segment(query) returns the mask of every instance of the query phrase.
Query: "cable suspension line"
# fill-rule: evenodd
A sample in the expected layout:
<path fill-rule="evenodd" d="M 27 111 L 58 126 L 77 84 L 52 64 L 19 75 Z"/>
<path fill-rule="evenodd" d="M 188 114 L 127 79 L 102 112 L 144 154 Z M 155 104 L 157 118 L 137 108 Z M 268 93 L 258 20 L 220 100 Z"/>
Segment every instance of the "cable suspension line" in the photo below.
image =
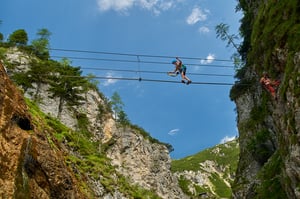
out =
<path fill-rule="evenodd" d="M 95 79 L 99 79 L 116 80 L 122 80 L 133 81 L 137 81 L 142 82 L 140 81 L 149 82 L 166 83 L 176 83 L 183 84 L 182 82 L 178 81 L 167 80 L 157 79 L 149 79 L 145 78 L 145 79 L 140 77 L 138 78 L 120 77 L 114 77 L 96 76 L 80 76 L 62 75 L 58 75 L 61 77 L 74 78 L 78 78 Z M 193 82 L 190 84 L 201 85 L 212 85 L 227 86 L 231 86 L 235 85 L 233 83 L 215 82 Z M 50 76 L 52 75 L 48 75 L 46 76 Z M 47 75 L 42 75 L 45 76 Z M 53 76 L 55 76 L 54 74 Z"/>
<path fill-rule="evenodd" d="M 161 64 L 170 65 L 170 63 L 169 62 L 165 62 L 147 61 L 128 60 L 120 59 L 116 59 L 98 58 L 94 58 L 82 57 L 64 56 L 59 56 L 53 55 L 52 58 L 66 58 L 71 59 L 84 60 L 88 60 L 93 61 L 91 60 L 98 61 L 103 61 L 118 62 L 137 63 L 154 64 Z M 201 64 L 185 63 L 185 65 L 192 66 L 210 67 L 227 68 L 234 68 L 234 66 L 222 65 L 217 65 L 209 64 L 211 65 L 205 64 Z"/>
<path fill-rule="evenodd" d="M 100 54 L 114 55 L 125 56 L 130 56 L 134 57 L 138 56 L 141 57 L 158 58 L 173 58 L 176 56 L 164 56 L 158 55 L 140 54 L 120 53 L 112 52 L 97 51 L 81 50 L 68 49 L 52 48 L 48 48 L 48 50 L 53 51 L 73 52 L 79 53 L 83 53 Z M 203 58 L 189 57 L 181 57 L 182 59 L 197 60 L 203 60 L 212 61 L 212 59 Z M 217 59 L 213 59 L 213 61 L 233 62 L 234 62 L 233 60 Z"/>
<path fill-rule="evenodd" d="M 124 80 L 139 81 L 152 82 L 169 83 L 177 83 L 181 84 L 183 83 L 179 81 L 165 80 L 157 79 L 153 79 L 135 78 L 117 77 L 111 77 L 97 76 L 93 78 L 101 79 L 105 79 L 120 80 Z M 193 82 L 190 84 L 205 85 L 217 85 L 230 86 L 234 85 L 233 83 L 229 83 L 215 82 Z"/>
<path fill-rule="evenodd" d="M 140 70 L 133 70 L 119 69 L 103 68 L 85 67 L 81 67 L 82 69 L 89 70 L 93 70 L 106 71 L 125 72 L 140 73 L 161 74 L 165 74 L 168 72 L 156 71 Z M 205 73 L 186 73 L 190 75 L 208 76 L 225 77 L 233 77 L 233 75 L 225 74 L 221 74 Z"/>

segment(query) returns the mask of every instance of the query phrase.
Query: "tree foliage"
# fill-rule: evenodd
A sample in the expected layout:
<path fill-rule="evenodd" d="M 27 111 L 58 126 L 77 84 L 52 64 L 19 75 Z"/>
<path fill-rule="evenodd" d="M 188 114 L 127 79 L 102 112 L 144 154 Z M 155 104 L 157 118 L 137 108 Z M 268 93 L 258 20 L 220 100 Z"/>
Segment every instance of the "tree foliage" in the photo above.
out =
<path fill-rule="evenodd" d="M 230 35 L 229 32 L 229 26 L 227 24 L 221 23 L 215 27 L 216 32 L 217 36 L 217 38 L 219 38 L 223 41 L 227 41 L 227 47 L 231 45 L 233 45 L 233 46 L 238 52 L 239 48 L 238 46 L 235 42 L 239 37 L 237 35 L 233 34 Z"/>
<path fill-rule="evenodd" d="M 96 90 L 97 90 L 99 82 L 99 81 L 95 79 L 97 77 L 93 74 L 89 74 L 91 73 L 87 74 L 87 79 L 89 83 L 90 83 L 88 88 L 92 88 Z"/>
<path fill-rule="evenodd" d="M 124 105 L 123 101 L 121 99 L 120 95 L 116 92 L 114 92 L 111 98 L 110 104 L 111 104 L 115 119 L 122 124 L 130 124 L 130 120 L 129 120 L 127 115 L 123 109 Z"/>
<path fill-rule="evenodd" d="M 21 72 L 15 72 L 12 76 L 12 80 L 24 90 L 25 93 L 29 88 L 33 88 L 31 78 L 28 78 L 27 73 Z"/>
<path fill-rule="evenodd" d="M 244 64 L 242 62 L 240 54 L 239 55 L 240 45 L 235 41 L 239 39 L 239 36 L 235 34 L 229 34 L 229 27 L 227 24 L 221 23 L 215 27 L 216 32 L 217 36 L 217 38 L 219 38 L 223 41 L 227 41 L 227 45 L 225 46 L 229 47 L 231 45 L 235 48 L 237 52 L 232 55 L 232 58 L 234 61 L 235 68 L 237 69 L 241 68 Z"/>
<path fill-rule="evenodd" d="M 50 91 L 52 95 L 49 97 L 54 98 L 58 98 L 59 100 L 57 119 L 58 118 L 60 119 L 63 106 L 66 105 L 70 107 L 73 106 L 77 106 L 81 104 L 83 99 L 85 98 L 81 95 L 84 93 L 83 85 L 87 84 L 87 80 L 82 77 L 81 76 L 82 70 L 81 72 L 80 67 L 71 67 L 66 59 L 65 59 L 60 65 L 56 67 L 55 72 L 53 72 L 52 79 L 49 90 Z"/>
<path fill-rule="evenodd" d="M 39 58 L 44 59 L 48 59 L 49 57 L 49 49 L 48 51 L 49 46 L 49 42 L 51 34 L 51 32 L 44 28 L 39 30 L 38 30 L 37 34 L 36 34 L 38 38 L 32 41 L 32 47 L 34 52 Z"/>
<path fill-rule="evenodd" d="M 13 44 L 14 45 L 27 45 L 28 40 L 28 36 L 25 30 L 24 29 L 20 29 L 15 31 L 11 34 L 10 35 L 8 39 L 9 43 Z"/>
<path fill-rule="evenodd" d="M 116 92 L 114 92 L 111 98 L 111 102 L 112 108 L 115 114 L 115 118 L 117 118 L 119 114 L 123 109 L 124 104 L 121 99 L 120 95 Z"/>
<path fill-rule="evenodd" d="M 52 61 L 47 61 L 49 60 L 43 61 L 38 61 L 34 60 L 31 62 L 31 66 L 30 69 L 27 73 L 27 76 L 30 77 L 31 81 L 31 83 L 35 83 L 36 87 L 36 90 L 33 98 L 35 102 L 38 99 L 40 91 L 41 85 L 44 84 L 49 83 L 51 79 L 50 78 L 49 74 L 52 72 L 56 62 Z"/>
<path fill-rule="evenodd" d="M 4 36 L 0 31 L 0 42 L 3 42 Z M 2 24 L 2 20 L 0 20 L 0 26 Z"/>

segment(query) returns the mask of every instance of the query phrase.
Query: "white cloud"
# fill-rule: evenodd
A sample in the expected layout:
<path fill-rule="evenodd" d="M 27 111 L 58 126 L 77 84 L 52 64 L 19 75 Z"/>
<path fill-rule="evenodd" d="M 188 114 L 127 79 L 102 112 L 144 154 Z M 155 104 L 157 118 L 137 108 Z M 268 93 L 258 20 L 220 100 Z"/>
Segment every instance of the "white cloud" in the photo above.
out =
<path fill-rule="evenodd" d="M 174 6 L 174 2 L 172 1 L 164 1 L 159 5 L 161 6 L 159 6 L 161 10 L 166 11 L 164 10 L 168 10 Z"/>
<path fill-rule="evenodd" d="M 109 86 L 116 83 L 118 80 L 115 79 L 108 79 L 114 77 L 113 76 L 113 74 L 111 73 L 107 73 L 106 78 L 109 78 L 107 79 L 106 79 L 104 83 L 102 84 L 105 86 Z"/>
<path fill-rule="evenodd" d="M 98 6 L 101 11 L 113 10 L 118 11 L 124 11 L 132 7 L 135 1 L 136 0 L 97 0 L 97 2 Z"/>
<path fill-rule="evenodd" d="M 174 6 L 177 1 L 175 0 L 97 0 L 97 4 L 100 11 L 104 11 L 113 10 L 119 12 L 125 12 L 125 13 L 130 9 L 135 6 L 147 10 L 151 11 L 156 15 L 160 15 L 161 11 L 165 11 L 170 9 Z"/>
<path fill-rule="evenodd" d="M 181 130 L 178 129 L 173 129 L 169 131 L 168 134 L 172 136 L 176 134 Z"/>
<path fill-rule="evenodd" d="M 237 137 L 236 136 L 228 137 L 230 136 L 226 136 L 223 138 L 222 139 L 220 142 L 220 144 L 224 144 L 225 143 L 233 140 Z"/>
<path fill-rule="evenodd" d="M 208 27 L 204 26 L 203 26 L 199 28 L 199 32 L 201 33 L 205 33 L 203 34 L 208 33 L 210 32 L 210 29 Z"/>
<path fill-rule="evenodd" d="M 195 7 L 192 11 L 190 15 L 188 16 L 186 20 L 187 24 L 192 25 L 193 25 L 200 21 L 205 21 L 207 18 L 207 14 L 211 11 L 207 10 L 202 10 L 198 7 Z"/>
<path fill-rule="evenodd" d="M 149 10 L 150 10 L 154 7 L 155 7 L 158 2 L 158 0 L 138 0 L 140 1 L 135 1 L 139 3 L 141 7 L 146 9 Z"/>
<path fill-rule="evenodd" d="M 199 62 L 201 62 L 201 64 L 209 64 L 213 62 L 215 58 L 215 55 L 214 54 L 210 54 L 205 58 L 207 59 L 203 59 Z"/>

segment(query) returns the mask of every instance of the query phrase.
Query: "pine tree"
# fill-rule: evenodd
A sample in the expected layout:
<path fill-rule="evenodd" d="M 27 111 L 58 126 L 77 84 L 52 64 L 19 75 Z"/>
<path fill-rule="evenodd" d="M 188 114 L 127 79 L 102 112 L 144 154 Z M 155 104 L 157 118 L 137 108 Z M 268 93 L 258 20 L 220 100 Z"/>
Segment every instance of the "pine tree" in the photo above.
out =
<path fill-rule="evenodd" d="M 27 45 L 28 40 L 28 36 L 25 30 L 24 29 L 20 29 L 15 31 L 9 36 L 8 40 L 9 42 L 10 43 L 14 45 Z"/>
<path fill-rule="evenodd" d="M 15 72 L 14 74 L 13 72 L 12 79 L 13 81 L 22 88 L 25 93 L 29 88 L 33 88 L 31 78 L 28 78 L 28 74 L 23 72 Z"/>
<path fill-rule="evenodd" d="M 87 85 L 87 80 L 82 77 L 81 76 L 81 72 L 79 67 L 72 67 L 67 63 L 64 60 L 63 62 L 55 71 L 53 75 L 49 90 L 52 94 L 50 97 L 53 98 L 58 97 L 59 101 L 57 117 L 59 120 L 61 117 L 62 110 L 64 105 L 66 105 L 70 107 L 75 106 L 82 104 L 82 100 L 85 98 L 81 95 L 86 91 L 83 88 L 86 83 Z"/>
<path fill-rule="evenodd" d="M 121 99 L 120 95 L 116 92 L 114 92 L 111 98 L 110 104 L 111 104 L 114 114 L 115 119 L 118 119 L 119 114 L 123 109 L 124 104 Z"/>
<path fill-rule="evenodd" d="M 31 62 L 31 66 L 30 69 L 27 73 L 28 78 L 31 79 L 31 83 L 35 83 L 36 85 L 36 90 L 32 100 L 36 101 L 37 100 L 40 92 L 41 85 L 49 83 L 51 78 L 49 76 L 52 72 L 55 64 L 59 64 L 57 62 L 51 61 L 45 60 L 47 61 L 38 61 L 34 60 Z"/>
<path fill-rule="evenodd" d="M 110 104 L 111 104 L 114 114 L 115 119 L 119 122 L 123 124 L 129 124 L 130 122 L 127 115 L 123 109 L 124 104 L 122 100 L 121 99 L 120 95 L 116 92 L 114 92 L 111 98 Z"/>
<path fill-rule="evenodd" d="M 49 46 L 49 42 L 51 34 L 51 32 L 44 28 L 39 30 L 38 30 L 37 34 L 38 38 L 32 41 L 32 47 L 35 54 L 37 56 L 40 58 L 45 60 L 49 58 L 49 49 L 48 51 Z"/>

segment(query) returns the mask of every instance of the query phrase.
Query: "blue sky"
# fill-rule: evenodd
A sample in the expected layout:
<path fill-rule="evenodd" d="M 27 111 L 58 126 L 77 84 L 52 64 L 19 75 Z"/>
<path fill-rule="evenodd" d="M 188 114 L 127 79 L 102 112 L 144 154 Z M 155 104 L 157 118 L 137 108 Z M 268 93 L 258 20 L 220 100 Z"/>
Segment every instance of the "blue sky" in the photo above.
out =
<path fill-rule="evenodd" d="M 231 34 L 237 34 L 242 13 L 235 13 L 236 0 L 90 0 L 86 1 L 78 0 L 53 0 L 49 1 L 31 0 L 4 0 L 1 4 L 0 21 L 1 19 L 0 32 L 4 34 L 5 39 L 14 31 L 18 29 L 25 29 L 28 34 L 30 40 L 35 39 L 37 31 L 42 28 L 48 29 L 52 34 L 50 38 L 50 47 L 54 49 L 64 49 L 127 54 L 123 55 L 94 53 L 50 51 L 52 57 L 58 59 L 57 57 L 90 58 L 99 60 L 83 59 L 70 59 L 73 66 L 81 66 L 84 74 L 91 73 L 97 76 L 112 77 L 152 79 L 176 81 L 180 81 L 180 76 L 174 77 L 167 76 L 165 72 L 174 70 L 171 62 L 176 56 L 181 57 L 187 67 L 187 74 L 193 82 L 210 82 L 233 83 L 234 70 L 230 58 L 234 52 L 234 48 L 226 48 L 226 43 L 216 38 L 216 34 L 214 29 L 217 24 L 224 23 L 229 25 Z M 125 105 L 124 109 L 132 123 L 142 127 L 155 138 L 163 142 L 170 143 L 175 149 L 171 154 L 172 158 L 176 159 L 191 155 L 237 135 L 235 104 L 229 100 L 230 86 L 204 85 L 195 84 L 187 85 L 172 83 L 102 79 L 98 88 L 109 98 L 115 91 L 119 93 Z M 154 71 L 160 73 L 154 73 L 115 71 L 120 70 L 129 70 Z M 208 76 L 204 74 L 230 75 L 228 76 Z M 113 71 L 97 69 L 113 69 Z"/>

